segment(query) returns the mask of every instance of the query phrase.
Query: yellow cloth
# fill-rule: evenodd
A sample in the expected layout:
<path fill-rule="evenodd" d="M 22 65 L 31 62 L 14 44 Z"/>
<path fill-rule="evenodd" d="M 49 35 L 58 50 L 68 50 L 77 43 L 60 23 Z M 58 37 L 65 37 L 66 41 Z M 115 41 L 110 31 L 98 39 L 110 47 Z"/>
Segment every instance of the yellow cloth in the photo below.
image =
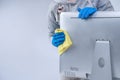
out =
<path fill-rule="evenodd" d="M 64 43 L 59 46 L 58 49 L 59 54 L 61 55 L 72 46 L 72 42 L 70 38 L 68 33 L 64 30 L 60 29 L 56 29 L 55 32 L 55 33 L 62 32 L 65 34 L 65 39 Z"/>

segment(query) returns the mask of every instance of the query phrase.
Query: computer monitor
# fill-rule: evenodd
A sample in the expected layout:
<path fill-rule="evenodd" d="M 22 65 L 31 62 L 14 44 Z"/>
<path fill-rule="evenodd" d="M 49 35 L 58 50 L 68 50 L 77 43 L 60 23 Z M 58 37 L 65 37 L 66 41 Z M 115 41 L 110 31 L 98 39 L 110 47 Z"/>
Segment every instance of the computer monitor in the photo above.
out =
<path fill-rule="evenodd" d="M 115 78 L 120 78 L 120 12 L 104 11 L 106 12 L 97 12 L 92 16 L 88 19 L 83 19 L 77 18 L 78 14 L 77 12 L 63 12 L 60 17 L 60 28 L 66 30 L 70 36 L 71 40 L 72 40 L 73 44 L 65 53 L 60 56 L 60 73 L 65 76 L 72 77 L 79 77 L 86 78 L 86 75 L 90 74 L 91 75 L 98 70 L 100 72 L 97 74 L 101 75 L 102 67 L 101 70 L 95 68 L 99 67 L 94 65 L 97 65 L 95 61 L 98 59 L 94 55 L 99 56 L 100 58 L 101 54 L 104 58 L 104 51 L 106 51 L 105 54 L 105 58 L 100 60 L 100 63 L 104 63 L 100 65 L 102 66 L 106 66 L 105 64 L 107 64 L 108 69 L 109 67 L 108 71 L 106 67 L 105 71 L 103 68 L 103 72 L 106 71 L 105 74 L 107 72 L 111 73 L 111 76 Z M 102 43 L 101 42 L 102 40 L 103 46 L 97 46 Z M 100 47 L 104 49 L 100 49 L 98 50 L 96 49 Z M 96 51 L 97 51 L 98 55 L 96 55 Z M 110 68 L 112 70 L 109 72 Z M 106 43 L 105 45 L 103 44 Z M 109 51 L 110 49 L 110 53 Z M 106 56 L 107 58 L 106 60 Z M 97 63 L 99 64 L 99 62 Z M 108 47 L 105 47 L 106 46 Z M 101 50 L 103 51 L 100 51 Z"/>

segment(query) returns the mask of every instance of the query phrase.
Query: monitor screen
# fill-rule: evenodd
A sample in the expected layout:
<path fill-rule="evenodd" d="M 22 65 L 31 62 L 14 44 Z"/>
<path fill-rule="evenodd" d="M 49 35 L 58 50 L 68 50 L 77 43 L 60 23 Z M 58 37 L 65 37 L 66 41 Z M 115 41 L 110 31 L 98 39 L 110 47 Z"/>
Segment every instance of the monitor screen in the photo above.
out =
<path fill-rule="evenodd" d="M 85 77 L 86 75 L 86 73 L 91 74 L 92 65 L 92 61 L 94 53 L 95 48 L 96 40 L 106 40 L 110 41 L 110 49 L 111 59 L 112 71 L 113 77 L 120 78 L 120 12 L 109 12 L 105 11 L 107 12 L 98 12 L 96 13 L 88 19 L 84 20 L 84 19 L 77 18 L 78 14 L 77 12 L 64 12 L 61 14 L 60 21 L 60 28 L 66 30 L 70 36 L 71 40 L 72 40 L 73 44 L 65 53 L 60 56 L 60 73 L 66 76 L 77 77 Z"/>

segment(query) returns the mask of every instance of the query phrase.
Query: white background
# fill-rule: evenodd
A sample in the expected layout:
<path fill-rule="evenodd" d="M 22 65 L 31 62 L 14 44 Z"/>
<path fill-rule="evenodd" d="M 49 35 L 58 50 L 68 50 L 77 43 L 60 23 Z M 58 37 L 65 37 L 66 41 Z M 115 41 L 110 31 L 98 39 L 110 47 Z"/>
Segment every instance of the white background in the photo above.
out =
<path fill-rule="evenodd" d="M 59 80 L 59 56 L 57 53 L 57 48 L 53 47 L 50 42 L 48 38 L 47 18 L 47 14 L 48 6 L 51 0 L 0 0 L 0 80 L 49 80 Z M 120 10 L 120 0 L 111 0 L 116 10 Z"/>

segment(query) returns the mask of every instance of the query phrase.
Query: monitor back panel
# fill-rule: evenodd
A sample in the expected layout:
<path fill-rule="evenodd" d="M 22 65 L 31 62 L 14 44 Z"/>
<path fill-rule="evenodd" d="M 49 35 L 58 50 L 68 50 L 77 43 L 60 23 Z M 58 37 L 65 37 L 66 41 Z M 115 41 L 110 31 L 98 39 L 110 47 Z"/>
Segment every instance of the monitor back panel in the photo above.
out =
<path fill-rule="evenodd" d="M 84 20 L 77 18 L 78 13 L 70 13 L 66 12 L 61 14 L 60 23 L 60 28 L 65 30 L 68 32 L 73 43 L 73 44 L 64 54 L 60 56 L 60 70 L 61 74 L 66 75 L 64 76 L 77 77 L 85 77 L 86 75 L 86 73 L 91 74 L 92 64 L 92 63 L 94 52 L 96 41 L 97 40 L 109 40 L 110 42 L 110 46 L 111 58 L 112 66 L 113 76 L 116 77 L 120 78 L 120 12 L 98 12 L 88 19 L 86 20 Z"/>

